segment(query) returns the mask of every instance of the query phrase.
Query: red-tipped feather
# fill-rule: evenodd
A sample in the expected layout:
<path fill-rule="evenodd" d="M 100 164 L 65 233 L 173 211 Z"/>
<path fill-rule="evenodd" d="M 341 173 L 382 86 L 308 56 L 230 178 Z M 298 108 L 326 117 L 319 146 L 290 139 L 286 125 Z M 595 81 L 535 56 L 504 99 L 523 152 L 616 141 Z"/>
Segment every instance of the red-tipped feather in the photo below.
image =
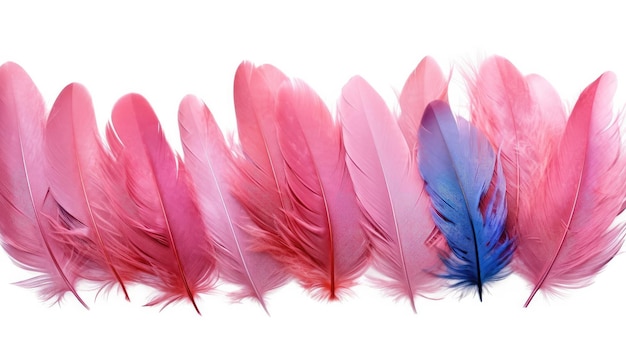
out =
<path fill-rule="evenodd" d="M 124 281 L 128 281 L 134 273 L 124 266 L 122 261 L 130 261 L 131 251 L 128 246 L 128 241 L 120 234 L 121 222 L 111 209 L 110 201 L 103 186 L 103 167 L 109 159 L 99 135 L 91 99 L 86 89 L 78 84 L 70 84 L 61 92 L 51 110 L 46 126 L 45 149 L 48 163 L 47 172 L 51 193 L 62 209 L 63 217 L 73 219 L 66 221 L 66 228 L 59 227 L 57 235 L 84 255 L 87 260 L 79 273 L 84 278 L 106 283 L 105 286 L 118 283 L 128 299 Z"/>
<path fill-rule="evenodd" d="M 613 73 L 605 73 L 582 92 L 572 112 L 560 142 L 551 157 L 544 176 L 532 200 L 533 211 L 526 216 L 520 217 L 520 232 L 517 251 L 519 260 L 517 270 L 535 286 L 526 303 L 527 306 L 539 289 L 548 292 L 558 289 L 580 287 L 589 284 L 592 278 L 618 251 L 623 241 L 624 223 L 613 223 L 621 209 L 626 190 L 626 159 L 623 148 L 620 127 L 613 114 L 611 101 L 616 87 L 616 79 Z"/>
<path fill-rule="evenodd" d="M 470 87 L 472 121 L 488 136 L 494 148 L 498 149 L 507 184 L 507 204 L 508 208 L 507 231 L 513 236 L 517 235 L 520 214 L 525 211 L 534 211 L 529 202 L 545 169 L 549 156 L 565 126 L 565 112 L 558 96 L 547 82 L 538 76 L 525 77 L 506 59 L 496 56 L 486 60 L 481 66 Z"/>
<path fill-rule="evenodd" d="M 213 248 L 202 224 L 201 216 L 194 202 L 189 188 L 185 167 L 175 155 L 168 144 L 156 116 L 147 101 L 141 95 L 131 94 L 121 98 L 114 107 L 112 117 L 112 128 L 107 135 L 109 143 L 115 153 L 117 163 L 125 172 L 126 199 L 116 199 L 123 202 L 115 206 L 125 212 L 121 214 L 135 230 L 129 238 L 133 244 L 150 266 L 151 274 L 141 281 L 158 289 L 162 294 L 152 301 L 150 305 L 162 303 L 168 304 L 178 300 L 188 298 L 199 313 L 195 300 L 197 295 L 210 290 L 214 282 L 215 261 Z"/>
<path fill-rule="evenodd" d="M 207 232 L 210 233 L 215 243 L 218 265 L 221 277 L 230 282 L 238 285 L 240 289 L 232 295 L 237 299 L 254 298 L 265 308 L 264 295 L 269 291 L 285 283 L 287 277 L 282 266 L 268 254 L 253 250 L 253 239 L 248 232 L 254 225 L 243 207 L 231 193 L 231 179 L 233 172 L 233 156 L 225 141 L 223 136 L 211 113 L 202 101 L 192 96 L 186 96 L 181 103 L 179 110 L 179 124 L 186 166 L 195 189 L 198 204 Z"/>
<path fill-rule="evenodd" d="M 398 125 L 382 99 L 366 81 L 356 76 L 344 87 L 339 106 L 339 113 L 343 129 L 343 137 L 347 155 L 347 166 L 353 182 L 359 203 L 367 218 L 364 224 L 371 238 L 374 262 L 374 267 L 385 276 L 379 283 L 393 295 L 410 299 L 413 308 L 415 295 L 433 292 L 441 285 L 436 275 L 441 272 L 442 266 L 437 247 L 445 242 L 436 228 L 430 213 L 430 203 L 416 165 Z"/>
<path fill-rule="evenodd" d="M 313 90 L 300 81 L 286 82 L 279 91 L 277 109 L 278 140 L 284 161 L 287 184 L 286 192 L 291 198 L 292 208 L 284 210 L 288 217 L 283 232 L 284 241 L 275 247 L 276 240 L 266 240 L 272 243 L 268 250 L 274 252 L 307 290 L 311 290 L 316 296 L 335 300 L 345 290 L 356 284 L 356 280 L 364 270 L 368 261 L 368 240 L 361 226 L 362 216 L 346 165 L 345 152 L 341 139 L 341 127 L 333 119 L 325 105 Z"/>
<path fill-rule="evenodd" d="M 238 133 L 243 155 L 237 162 L 238 171 L 238 178 L 234 182 L 233 190 L 235 195 L 243 205 L 260 229 L 251 233 L 263 235 L 262 231 L 276 233 L 279 229 L 276 220 L 284 221 L 285 216 L 281 209 L 287 208 L 287 196 L 283 192 L 285 185 L 284 165 L 277 138 L 275 110 L 276 100 L 276 95 L 280 86 L 288 78 L 274 67 L 269 65 L 254 67 L 250 62 L 243 62 L 236 71 L 234 86 L 234 100 L 237 119 Z"/>
<path fill-rule="evenodd" d="M 446 79 L 440 67 L 432 57 L 426 56 L 421 61 L 406 81 L 399 97 L 400 115 L 398 119 L 398 123 L 403 134 L 408 144 L 413 156 L 417 154 L 415 150 L 417 146 L 417 136 L 424 110 L 429 103 L 435 100 L 447 101 L 448 78 Z"/>
<path fill-rule="evenodd" d="M 20 267 L 39 273 L 40 275 L 19 283 L 23 286 L 37 288 L 44 299 L 55 299 L 58 303 L 66 292 L 71 292 L 87 308 L 75 289 L 78 278 L 77 271 L 80 267 L 79 252 L 73 252 L 61 242 L 55 240 L 51 220 L 57 214 L 54 202 L 48 193 L 48 182 L 45 176 L 44 136 L 45 114 L 44 102 L 37 88 L 23 69 L 14 63 L 6 63 L 0 67 L 0 155 L 0 225 L 0 229 L 3 247 Z"/>

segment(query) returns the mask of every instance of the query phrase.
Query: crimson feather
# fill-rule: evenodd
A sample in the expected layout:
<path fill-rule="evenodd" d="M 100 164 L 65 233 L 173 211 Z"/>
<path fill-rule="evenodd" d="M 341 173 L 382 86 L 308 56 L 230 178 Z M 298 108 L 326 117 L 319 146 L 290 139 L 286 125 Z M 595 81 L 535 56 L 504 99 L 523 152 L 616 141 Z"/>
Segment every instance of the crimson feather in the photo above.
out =
<path fill-rule="evenodd" d="M 533 211 L 520 218 L 520 228 L 524 228 L 518 238 L 518 260 L 516 268 L 534 287 L 525 305 L 529 304 L 539 290 L 550 292 L 558 289 L 582 287 L 590 283 L 592 279 L 619 250 L 624 239 L 625 223 L 615 223 L 616 216 L 621 212 L 623 200 L 626 193 L 626 158 L 622 143 L 621 126 L 613 114 L 611 100 L 616 88 L 616 77 L 609 72 L 602 75 L 582 92 L 569 118 L 564 132 L 550 158 L 544 175 L 531 201 Z"/>
<path fill-rule="evenodd" d="M 253 238 L 248 232 L 254 225 L 242 205 L 235 198 L 231 192 L 231 187 L 234 162 L 233 156 L 212 114 L 203 102 L 192 96 L 187 96 L 182 100 L 179 110 L 179 124 L 185 159 L 185 164 L 194 187 L 198 204 L 207 232 L 211 233 L 215 245 L 218 265 L 221 277 L 230 282 L 238 285 L 240 289 L 232 295 L 237 299 L 254 298 L 266 309 L 264 296 L 267 292 L 284 284 L 287 276 L 283 267 L 268 254 L 253 250 Z"/>
<path fill-rule="evenodd" d="M 440 249 L 445 248 L 445 244 L 430 215 L 430 203 L 415 161 L 395 119 L 378 93 L 362 77 L 354 77 L 344 86 L 339 106 L 339 114 L 343 129 L 343 138 L 347 156 L 347 164 L 360 206 L 366 217 L 363 224 L 371 240 L 374 268 L 383 275 L 377 282 L 394 296 L 408 298 L 415 311 L 414 296 L 434 292 L 442 285 L 436 275 L 442 272 L 442 263 L 439 257 Z"/>
<path fill-rule="evenodd" d="M 213 247 L 204 229 L 199 211 L 193 199 L 184 164 L 174 153 L 168 144 L 155 114 L 149 104 L 141 95 L 130 94 L 121 98 L 114 107 L 107 137 L 116 158 L 117 165 L 124 171 L 125 179 L 125 197 L 117 199 L 116 208 L 121 209 L 123 218 L 134 230 L 130 235 L 130 240 L 149 266 L 149 274 L 140 281 L 158 289 L 162 293 L 148 304 L 151 305 L 163 303 L 166 305 L 177 300 L 188 298 L 195 308 L 199 312 L 195 299 L 198 294 L 209 291 L 212 287 L 215 279 L 215 260 Z"/>
<path fill-rule="evenodd" d="M 56 205 L 49 194 L 49 186 L 45 173 L 44 132 L 46 113 L 43 100 L 37 88 L 24 70 L 16 64 L 10 62 L 0 66 L 0 139 L 2 143 L 0 150 L 0 229 L 3 247 L 20 267 L 39 273 L 36 277 L 20 282 L 21 286 L 38 288 L 43 299 L 54 299 L 58 302 L 66 292 L 71 292 L 83 306 L 87 307 L 76 291 L 76 285 L 79 279 L 77 272 L 81 263 L 80 252 L 74 252 L 71 248 L 56 240 L 52 221 L 57 213 Z"/>

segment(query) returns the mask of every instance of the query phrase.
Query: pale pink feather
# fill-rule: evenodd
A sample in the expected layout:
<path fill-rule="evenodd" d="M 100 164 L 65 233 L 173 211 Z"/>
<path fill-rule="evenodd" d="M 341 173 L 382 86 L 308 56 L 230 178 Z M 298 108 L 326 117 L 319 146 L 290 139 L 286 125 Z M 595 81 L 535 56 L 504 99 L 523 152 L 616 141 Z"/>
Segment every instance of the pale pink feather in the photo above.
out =
<path fill-rule="evenodd" d="M 28 75 L 20 66 L 10 62 L 0 65 L 0 164 L 0 231 L 3 247 L 19 267 L 39 273 L 36 277 L 20 282 L 21 286 L 37 288 L 44 299 L 53 299 L 59 302 L 66 292 L 70 292 L 87 308 L 75 289 L 78 279 L 77 271 L 81 265 L 80 252 L 73 252 L 61 242 L 55 240 L 52 224 L 52 219 L 57 213 L 55 204 L 48 192 L 49 186 L 45 175 L 44 130 L 46 114 L 43 100 L 38 90 Z"/>
<path fill-rule="evenodd" d="M 334 121 L 326 106 L 315 92 L 301 81 L 295 80 L 283 84 L 278 94 L 277 112 L 278 140 L 284 161 L 287 184 L 285 191 L 291 198 L 292 209 L 284 209 L 288 217 L 283 232 L 284 244 L 270 250 L 280 252 L 278 256 L 305 288 L 318 297 L 335 299 L 354 285 L 368 263 L 369 243 L 361 224 L 363 216 L 358 206 L 353 185 L 346 166 L 345 151 L 341 138 L 341 126 Z"/>
<path fill-rule="evenodd" d="M 148 305 L 163 303 L 167 304 L 182 299 L 189 299 L 199 313 L 195 299 L 198 294 L 210 291 L 214 283 L 215 260 L 213 247 L 204 228 L 200 214 L 193 199 L 184 165 L 174 153 L 168 144 L 156 116 L 148 103 L 141 95 L 130 94 L 121 98 L 115 105 L 112 115 L 112 126 L 107 135 L 109 144 L 115 153 L 117 163 L 125 172 L 126 197 L 117 200 L 116 208 L 123 210 L 122 217 L 135 229 L 130 236 L 130 240 L 152 269 L 140 282 L 153 286 L 162 293 Z"/>
<path fill-rule="evenodd" d="M 408 298 L 415 311 L 414 297 L 419 294 L 433 293 L 442 285 L 435 275 L 441 273 L 442 263 L 439 257 L 440 250 L 445 248 L 445 242 L 433 222 L 430 211 L 430 203 L 413 157 L 396 121 L 379 95 L 362 77 L 355 77 L 344 86 L 339 106 L 339 114 L 343 129 L 343 139 L 347 154 L 347 166 L 353 182 L 359 203 L 367 219 L 364 223 L 372 243 L 374 268 L 383 274 L 378 283 L 396 297 Z"/>
<path fill-rule="evenodd" d="M 550 158 L 545 174 L 532 200 L 533 211 L 520 218 L 520 232 L 517 251 L 518 259 L 517 271 L 533 284 L 534 289 L 526 302 L 527 306 L 539 290 L 550 292 L 562 288 L 574 288 L 588 285 L 594 276 L 619 250 L 623 241 L 624 223 L 613 223 L 621 209 L 626 190 L 626 161 L 619 124 L 612 111 L 612 98 L 616 88 L 616 76 L 610 72 L 604 74 L 582 92 L 572 112 L 560 142 Z"/>
<path fill-rule="evenodd" d="M 126 237 L 122 235 L 124 227 L 120 219 L 111 208 L 111 203 L 104 186 L 104 165 L 110 160 L 100 138 L 91 99 L 86 89 L 78 84 L 70 84 L 59 95 L 52 108 L 46 125 L 45 138 L 45 149 L 48 165 L 46 174 L 50 183 L 50 191 L 62 210 L 61 222 L 65 224 L 57 226 L 56 237 L 65 241 L 85 256 L 86 261 L 81 268 L 79 274 L 86 279 L 103 282 L 105 287 L 118 283 L 128 300 L 128 296 L 124 281 L 129 281 L 134 274 L 132 267 L 134 259 Z"/>
<path fill-rule="evenodd" d="M 440 67 L 432 57 L 426 56 L 420 62 L 413 72 L 409 75 L 400 94 L 399 99 L 400 114 L 398 118 L 398 124 L 412 152 L 413 156 L 416 156 L 417 136 L 424 110 L 429 103 L 435 100 L 447 101 L 448 80 L 444 75 Z"/>
<path fill-rule="evenodd" d="M 508 207 L 507 230 L 511 235 L 517 235 L 521 211 L 533 211 L 529 201 L 545 169 L 549 156 L 564 128 L 566 119 L 564 110 L 560 99 L 551 86 L 539 76 L 524 77 L 511 63 L 502 57 L 494 56 L 483 62 L 474 78 L 470 78 L 470 92 L 472 121 L 486 134 L 494 147 L 499 150 L 500 158 L 507 183 L 507 203 Z"/>
<path fill-rule="evenodd" d="M 269 291 L 286 283 L 287 276 L 283 267 L 267 253 L 252 250 L 253 238 L 247 231 L 255 226 L 243 207 L 231 193 L 231 186 L 234 163 L 233 156 L 212 114 L 202 101 L 193 96 L 186 96 L 182 101 L 179 108 L 179 124 L 186 166 L 194 187 L 199 208 L 207 231 L 215 242 L 216 256 L 221 277 L 227 281 L 239 285 L 239 290 L 232 294 L 237 299 L 254 298 L 266 309 L 264 297 Z"/>

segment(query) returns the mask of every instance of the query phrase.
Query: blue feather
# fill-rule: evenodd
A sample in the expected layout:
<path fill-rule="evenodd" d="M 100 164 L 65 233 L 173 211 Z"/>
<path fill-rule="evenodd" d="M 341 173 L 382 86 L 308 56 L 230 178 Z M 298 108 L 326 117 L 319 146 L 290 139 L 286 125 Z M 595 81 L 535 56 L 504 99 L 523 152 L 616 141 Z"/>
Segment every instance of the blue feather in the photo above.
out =
<path fill-rule="evenodd" d="M 454 287 L 476 287 L 481 301 L 484 284 L 503 278 L 506 274 L 504 269 L 511 261 L 515 242 L 504 233 L 507 210 L 505 199 L 506 184 L 500 163 L 496 163 L 496 156 L 488 140 L 479 130 L 464 119 L 455 119 L 447 103 L 435 100 L 426 107 L 419 132 L 419 169 L 426 184 L 426 190 L 430 196 L 432 204 L 432 214 L 435 223 L 445 237 L 451 250 L 451 254 L 443 259 L 448 271 L 442 277 L 455 281 Z"/>

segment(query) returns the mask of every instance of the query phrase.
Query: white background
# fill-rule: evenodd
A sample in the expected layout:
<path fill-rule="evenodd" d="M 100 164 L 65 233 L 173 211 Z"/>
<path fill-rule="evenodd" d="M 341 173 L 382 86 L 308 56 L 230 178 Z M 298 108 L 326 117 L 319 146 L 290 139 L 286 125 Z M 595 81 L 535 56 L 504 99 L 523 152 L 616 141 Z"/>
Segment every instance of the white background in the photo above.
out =
<path fill-rule="evenodd" d="M 104 126 L 115 100 L 127 92 L 140 92 L 152 103 L 172 144 L 178 149 L 177 105 L 187 92 L 201 96 L 226 130 L 234 130 L 232 86 L 236 66 L 243 60 L 273 64 L 291 76 L 305 79 L 333 109 L 342 86 L 352 75 L 361 74 L 385 97 L 391 107 L 395 107 L 395 94 L 422 57 L 431 54 L 445 70 L 454 69 L 450 98 L 454 110 L 464 112 L 467 104 L 459 71 L 476 65 L 482 57 L 496 53 L 508 58 L 524 73 L 539 73 L 551 81 L 570 107 L 580 91 L 604 71 L 613 69 L 621 80 L 626 81 L 626 18 L 619 5 L 604 5 L 600 0 L 581 5 L 574 1 L 553 5 L 524 0 L 523 6 L 496 2 L 429 1 L 425 2 L 324 2 L 229 1 L 227 6 L 181 1 L 166 6 L 158 2 L 109 1 L 94 5 L 78 2 L 12 2 L 1 0 L 0 5 L 0 63 L 11 60 L 23 66 L 36 82 L 50 107 L 61 88 L 74 80 L 85 84 L 91 92 L 100 123 Z M 515 349 L 624 349 L 626 259 L 622 253 L 611 261 L 592 286 L 547 299 L 539 295 L 527 310 L 521 307 L 530 290 L 524 281 L 514 276 L 491 286 L 482 304 L 472 294 L 463 298 L 451 291 L 441 300 L 417 299 L 417 315 L 406 302 L 395 302 L 368 286 L 356 288 L 354 296 L 336 304 L 312 300 L 294 283 L 269 295 L 270 318 L 254 301 L 232 304 L 218 293 L 200 301 L 201 318 L 187 302 L 161 310 L 141 306 L 150 292 L 135 287 L 129 292 L 134 301 L 127 303 L 119 293 L 94 299 L 94 293 L 83 293 L 92 310 L 86 311 L 69 295 L 60 306 L 41 302 L 33 292 L 10 284 L 30 276 L 13 265 L 5 253 L 0 251 L 0 349 L 81 349 L 98 350 L 131 349 L 331 349 Z M 624 88 L 619 88 L 615 104 L 620 109 L 626 101 Z"/>

